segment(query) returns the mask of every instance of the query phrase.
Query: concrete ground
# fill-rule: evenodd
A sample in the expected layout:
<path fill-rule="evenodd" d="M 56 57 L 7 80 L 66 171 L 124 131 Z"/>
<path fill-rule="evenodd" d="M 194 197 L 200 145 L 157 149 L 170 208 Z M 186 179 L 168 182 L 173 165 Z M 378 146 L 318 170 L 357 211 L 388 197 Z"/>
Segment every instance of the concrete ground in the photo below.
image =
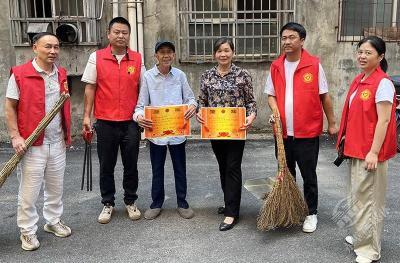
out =
<path fill-rule="evenodd" d="M 319 183 L 319 222 L 317 231 L 312 234 L 303 233 L 299 227 L 263 232 L 257 231 L 256 220 L 262 202 L 243 188 L 240 223 L 232 230 L 225 232 L 218 231 L 218 227 L 223 217 L 216 214 L 216 208 L 223 202 L 222 193 L 220 188 L 217 164 L 209 143 L 195 140 L 189 141 L 187 147 L 188 200 L 197 214 L 191 221 L 180 218 L 176 211 L 176 202 L 171 164 L 167 158 L 165 187 L 167 196 L 161 216 L 151 222 L 144 219 L 133 222 L 127 218 L 122 199 L 121 182 L 122 165 L 119 159 L 116 169 L 116 212 L 108 226 L 97 224 L 97 217 L 102 208 L 99 195 L 97 153 L 93 150 L 94 180 L 94 191 L 88 192 L 79 190 L 83 159 L 83 146 L 76 146 L 68 152 L 65 178 L 64 211 L 63 219 L 73 230 L 73 235 L 63 240 L 43 231 L 43 217 L 38 221 L 39 229 L 37 234 L 42 246 L 35 252 L 25 252 L 20 248 L 19 231 L 16 224 L 18 181 L 14 173 L 0 190 L 0 262 L 251 262 L 354 262 L 355 256 L 350 247 L 344 243 L 344 238 L 348 232 L 346 218 L 338 216 L 345 208 L 344 202 L 347 172 L 346 165 L 337 168 L 332 164 L 335 154 L 332 141 L 322 136 L 318 169 Z M 390 160 L 385 224 L 382 242 L 382 258 L 380 262 L 400 262 L 400 232 L 398 228 L 400 217 L 398 189 L 399 185 L 400 156 Z M 274 176 L 276 169 L 273 141 L 269 139 L 247 140 L 243 163 L 243 180 Z M 139 174 L 138 205 L 142 212 L 150 206 L 151 169 L 148 148 L 141 148 L 139 163 Z M 11 149 L 2 146 L 0 153 L 0 163 L 4 163 L 13 154 Z M 38 202 L 38 210 L 42 211 L 43 197 Z"/>

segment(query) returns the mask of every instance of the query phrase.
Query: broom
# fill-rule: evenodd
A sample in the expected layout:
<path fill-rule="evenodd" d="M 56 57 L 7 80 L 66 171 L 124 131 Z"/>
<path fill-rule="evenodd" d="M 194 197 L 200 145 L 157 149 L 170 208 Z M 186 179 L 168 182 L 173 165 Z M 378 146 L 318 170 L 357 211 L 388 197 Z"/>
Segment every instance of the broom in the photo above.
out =
<path fill-rule="evenodd" d="M 64 103 L 70 96 L 68 93 L 62 93 L 59 100 L 56 102 L 50 112 L 48 112 L 45 116 L 40 122 L 36 128 L 32 133 L 25 141 L 26 147 L 29 148 L 37 140 L 40 135 L 53 119 L 60 110 Z M 15 153 L 11 158 L 5 165 L 0 172 L 0 189 L 6 180 L 11 174 L 23 156 Z"/>
<path fill-rule="evenodd" d="M 267 193 L 264 198 L 264 203 L 257 220 L 257 227 L 259 230 L 266 231 L 281 227 L 289 227 L 297 225 L 301 225 L 308 213 L 308 207 L 296 183 L 287 166 L 281 126 L 280 120 L 277 109 L 273 109 L 273 113 L 276 132 L 276 138 L 278 151 L 277 155 L 278 159 L 278 170 L 275 183 L 270 193 Z"/>

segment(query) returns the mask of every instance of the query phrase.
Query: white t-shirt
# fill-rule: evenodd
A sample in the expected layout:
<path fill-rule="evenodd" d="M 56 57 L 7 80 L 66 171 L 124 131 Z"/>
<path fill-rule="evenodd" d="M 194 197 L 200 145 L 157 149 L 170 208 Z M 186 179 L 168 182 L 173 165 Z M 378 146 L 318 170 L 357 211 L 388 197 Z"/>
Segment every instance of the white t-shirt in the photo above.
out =
<path fill-rule="evenodd" d="M 287 132 L 287 136 L 294 136 L 293 121 L 293 81 L 294 73 L 300 61 L 300 60 L 294 62 L 290 62 L 285 59 L 284 65 L 285 71 L 285 80 L 286 84 L 285 93 L 285 112 Z M 318 76 L 319 88 L 319 94 L 323 94 L 328 93 L 328 86 L 326 77 L 323 69 L 320 63 L 319 66 L 319 72 Z M 269 74 L 264 92 L 271 96 L 275 96 L 275 91 L 274 86 L 272 80 L 271 74 Z"/>
<path fill-rule="evenodd" d="M 91 84 L 96 84 L 97 75 L 96 62 L 96 52 L 93 52 L 89 57 L 86 67 L 82 76 L 81 81 Z M 121 54 L 123 55 L 115 55 L 119 65 L 125 54 Z M 141 79 L 143 75 L 146 70 L 145 66 L 143 65 L 142 64 L 140 77 Z"/>
<path fill-rule="evenodd" d="M 387 101 L 393 104 L 393 100 L 395 92 L 395 88 L 393 84 L 389 79 L 385 78 L 384 78 L 380 81 L 375 97 L 375 103 L 378 103 L 383 101 Z M 350 97 L 349 104 L 349 108 L 356 94 L 357 90 L 355 90 Z"/>

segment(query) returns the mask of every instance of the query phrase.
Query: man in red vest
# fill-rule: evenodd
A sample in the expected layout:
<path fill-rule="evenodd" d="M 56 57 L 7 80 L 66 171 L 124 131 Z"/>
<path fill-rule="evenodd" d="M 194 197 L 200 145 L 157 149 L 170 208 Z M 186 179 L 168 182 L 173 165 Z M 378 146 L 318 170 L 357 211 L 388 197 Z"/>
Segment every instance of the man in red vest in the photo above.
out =
<path fill-rule="evenodd" d="M 94 116 L 97 120 L 94 125 L 97 135 L 97 149 L 100 167 L 100 183 L 101 201 L 104 206 L 98 218 L 99 223 L 106 224 L 110 222 L 114 207 L 115 193 L 114 170 L 119 149 L 124 169 L 123 174 L 124 202 L 130 219 L 135 220 L 139 219 L 141 214 L 135 203 L 137 199 L 138 177 L 137 163 L 139 150 L 140 134 L 138 125 L 132 119 L 138 96 L 142 64 L 141 55 L 129 49 L 130 25 L 124 17 L 116 17 L 109 22 L 108 35 L 109 44 L 106 48 L 93 52 L 90 56 L 82 78 L 83 82 L 87 83 L 85 87 L 83 124 L 83 131 L 92 131 L 91 116 L 93 106 Z"/>
<path fill-rule="evenodd" d="M 271 64 L 270 73 L 266 85 L 265 91 L 268 95 L 268 104 L 271 109 L 277 108 L 279 112 L 282 123 L 284 142 L 288 168 L 295 178 L 297 164 L 304 182 L 304 194 L 309 210 L 309 214 L 306 218 L 302 228 L 304 232 L 310 233 L 315 232 L 317 225 L 318 186 L 316 170 L 319 148 L 319 136 L 322 132 L 323 124 L 323 111 L 328 119 L 328 133 L 332 135 L 338 133 L 333 112 L 331 99 L 328 93 L 328 87 L 326 77 L 318 58 L 309 54 L 303 47 L 306 36 L 306 31 L 303 26 L 297 23 L 291 22 L 282 27 L 280 32 L 283 54 Z"/>
<path fill-rule="evenodd" d="M 66 101 L 61 111 L 57 114 L 44 131 L 28 150 L 25 141 L 32 133 L 39 123 L 52 108 L 59 99 L 61 93 L 68 92 L 67 74 L 64 68 L 55 65 L 60 50 L 58 38 L 53 33 L 44 32 L 36 35 L 33 39 L 33 50 L 36 55 L 34 59 L 22 65 L 12 68 L 6 94 L 5 111 L 6 122 L 13 147 L 18 154 L 24 155 L 18 168 L 18 176 L 20 183 L 18 197 L 17 224 L 21 231 L 20 239 L 22 243 L 21 248 L 29 251 L 37 249 L 40 245 L 36 235 L 37 225 L 39 218 L 36 208 L 36 204 L 42 184 L 44 189 L 44 198 L 43 215 L 46 221 L 43 229 L 59 237 L 66 237 L 71 235 L 71 229 L 60 220 L 63 210 L 62 196 L 63 192 L 63 180 L 66 162 L 66 144 L 70 144 L 70 101 Z"/>

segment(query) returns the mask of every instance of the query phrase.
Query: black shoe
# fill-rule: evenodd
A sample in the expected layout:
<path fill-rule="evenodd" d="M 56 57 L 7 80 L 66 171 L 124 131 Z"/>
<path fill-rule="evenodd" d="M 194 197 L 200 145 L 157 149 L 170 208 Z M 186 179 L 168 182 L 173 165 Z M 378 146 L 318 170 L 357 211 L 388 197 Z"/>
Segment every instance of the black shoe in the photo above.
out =
<path fill-rule="evenodd" d="M 223 206 L 219 207 L 218 208 L 217 213 L 220 214 L 224 214 L 225 212 L 225 207 Z"/>
<path fill-rule="evenodd" d="M 222 231 L 226 231 L 232 229 L 237 222 L 238 221 L 237 218 L 234 218 L 233 222 L 230 224 L 229 224 L 222 222 L 219 227 L 219 230 Z"/>

